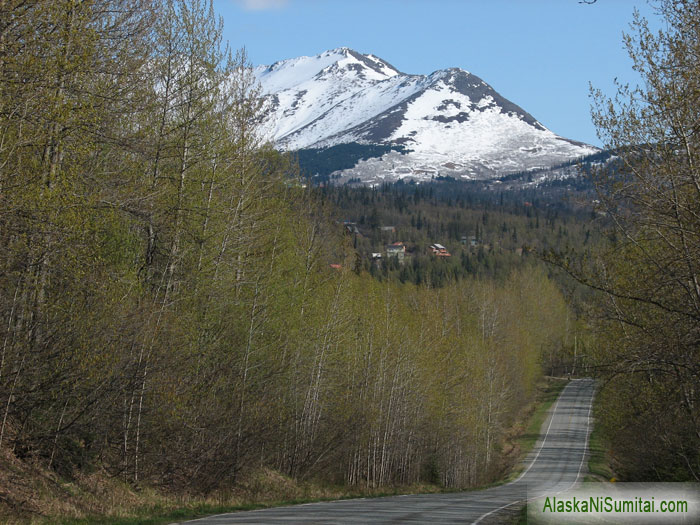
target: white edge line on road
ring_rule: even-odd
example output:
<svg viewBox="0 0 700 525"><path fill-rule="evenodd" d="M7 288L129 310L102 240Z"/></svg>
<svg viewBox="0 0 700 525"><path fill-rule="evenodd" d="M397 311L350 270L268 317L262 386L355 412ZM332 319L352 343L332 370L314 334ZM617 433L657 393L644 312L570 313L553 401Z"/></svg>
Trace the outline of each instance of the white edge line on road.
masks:
<svg viewBox="0 0 700 525"><path fill-rule="evenodd" d="M558 404L564 392L574 382L570 382L560 394L552 411L552 415L544 438L537 453L524 472L514 480L504 486L509 485L518 481L530 470L539 456L543 448L549 433ZM589 404L589 409L587 418L586 437L584 451L577 475L576 480L572 486L577 483L586 453L588 442L589 433L588 430L590 423L590 414L592 406L593 395ZM479 523L485 518L499 511L521 502L523 500L518 500L493 510L479 517L476 521L472 522L475 525ZM524 501L530 501L528 499Z"/></svg>
<svg viewBox="0 0 700 525"><path fill-rule="evenodd" d="M554 494L555 496L563 493L568 491L577 484L580 477L581 472L584 461L587 455L590 434L589 430L590 426L590 415L592 410L592 406L595 395L595 386L594 388L594 392L589 403L586 425L586 437L582 456L576 478L572 484L568 487ZM528 498L527 502L538 498L537 497Z"/></svg>
<svg viewBox="0 0 700 525"><path fill-rule="evenodd" d="M554 495L558 495L569 490L577 484L580 477L582 468L588 451L588 446L590 435L590 416L592 409L593 402L595 395L595 385L594 387L594 391L590 401L587 415L586 428L586 437L582 456L576 478L572 484L566 489L558 492Z"/></svg>
<svg viewBox="0 0 700 525"><path fill-rule="evenodd" d="M543 440L539 448L537 453L526 469L514 480L508 484L517 482L529 471L534 464L538 458L543 448L546 441L552 425L553 421L553 417L564 392L568 388L574 383L570 382L562 391L559 396L552 410L550 421Z"/></svg>
<svg viewBox="0 0 700 525"><path fill-rule="evenodd" d="M577 476L573 483L568 487L554 494L556 496L563 493L568 491L577 484L579 479L584 461L587 455L590 434L589 430L590 426L590 416L595 395L595 386L594 388L594 392L589 403L586 426L586 438L584 446L584 450L577 474ZM536 496L525 500L529 502L536 499L542 496Z"/></svg>
<svg viewBox="0 0 700 525"><path fill-rule="evenodd" d="M584 451L574 484L577 483L580 476L582 467L588 450L588 446L590 435L590 416L592 409L593 402L595 395L595 384L593 394L589 403L589 409L587 415L586 438L584 447Z"/></svg>

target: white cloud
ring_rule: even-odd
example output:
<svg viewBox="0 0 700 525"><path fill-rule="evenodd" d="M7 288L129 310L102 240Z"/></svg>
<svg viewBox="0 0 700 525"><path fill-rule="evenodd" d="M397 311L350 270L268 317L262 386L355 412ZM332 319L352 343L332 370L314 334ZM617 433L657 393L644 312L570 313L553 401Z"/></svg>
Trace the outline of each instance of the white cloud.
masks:
<svg viewBox="0 0 700 525"><path fill-rule="evenodd" d="M278 9L282 8L286 6L289 0L235 0L237 4L241 5L244 9L249 10L261 10Z"/></svg>

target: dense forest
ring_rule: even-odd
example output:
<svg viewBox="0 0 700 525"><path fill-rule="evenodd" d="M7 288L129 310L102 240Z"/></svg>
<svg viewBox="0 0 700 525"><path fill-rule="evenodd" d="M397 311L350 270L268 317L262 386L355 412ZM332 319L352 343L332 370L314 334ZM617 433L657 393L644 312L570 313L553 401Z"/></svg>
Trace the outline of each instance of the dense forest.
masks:
<svg viewBox="0 0 700 525"><path fill-rule="evenodd" d="M599 240L600 224L606 220L594 210L593 198L586 192L568 188L565 201L561 192L538 188L525 191L481 191L467 183L434 182L427 184L393 184L377 188L359 187L323 187L322 196L333 204L339 221L343 222L358 257L357 266L379 278L439 287L467 277L474 277L503 280L516 268L542 264L541 255L549 251L569 251L574 249L589 254ZM402 242L406 249L401 261L386 254L387 244ZM436 256L429 247L436 243L446 247L449 256Z"/></svg>
<svg viewBox="0 0 700 525"><path fill-rule="evenodd" d="M333 180L332 174L338 170L351 169L361 160L379 157L392 151L403 153L409 152L404 146L350 143L348 144L339 144L325 148L308 148L297 150L294 155L303 172L316 184L326 183Z"/></svg>
<svg viewBox="0 0 700 525"><path fill-rule="evenodd" d="M356 252L331 209L334 201L302 186L292 162L260 141L256 129L261 104L245 54L232 55L221 41L221 28L210 3L191 0L153 2L125 0L77 2L2 2L0 54L0 450L3 463L19 460L69 480L85 471L98 471L134 486L206 494L246 479L255 469L266 467L298 479L314 479L371 487L423 480L451 487L469 487L494 479L502 470L501 450L504 432L531 397L546 357L570 344L571 317L560 291L542 269L519 264L500 269L500 282L477 278L479 271L444 280L442 288L375 279L356 262ZM502 213L457 209L486 243L500 235L509 248L530 240L528 227L552 228L545 210L525 215L499 235ZM425 240L438 227L436 206L416 197ZM3 512L32 511L31 502L13 500L13 491L5 487L0 505ZM445 243L468 230L450 226ZM392 213L392 207L375 201L376 214ZM411 221L408 213L395 216L399 228Z"/></svg>

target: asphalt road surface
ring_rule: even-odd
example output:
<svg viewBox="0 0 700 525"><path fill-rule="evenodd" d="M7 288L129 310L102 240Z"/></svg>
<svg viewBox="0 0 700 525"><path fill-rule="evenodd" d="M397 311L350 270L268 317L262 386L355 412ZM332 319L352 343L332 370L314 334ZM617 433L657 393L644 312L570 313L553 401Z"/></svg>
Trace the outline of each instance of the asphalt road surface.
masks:
<svg viewBox="0 0 700 525"><path fill-rule="evenodd" d="M525 500L545 495L553 496L569 489L582 481L586 466L591 408L594 392L594 381L589 379L578 379L570 382L563 390L543 425L539 440L525 461L525 468L519 478L507 484L483 490L458 493L411 495L314 503L217 515L186 522L198 525L258 524L262 525L285 524L407 524L499 523L512 518L513 512L521 507Z"/></svg>

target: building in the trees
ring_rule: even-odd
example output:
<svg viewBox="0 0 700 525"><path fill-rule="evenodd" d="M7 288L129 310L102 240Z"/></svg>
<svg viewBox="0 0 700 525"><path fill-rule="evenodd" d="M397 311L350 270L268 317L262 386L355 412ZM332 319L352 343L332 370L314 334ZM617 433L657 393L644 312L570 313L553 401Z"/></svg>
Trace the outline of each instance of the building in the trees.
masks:
<svg viewBox="0 0 700 525"><path fill-rule="evenodd" d="M406 250L405 244L402 242L396 242L386 246L386 254L387 258L390 257L396 257L399 263L403 264L405 256Z"/></svg>
<svg viewBox="0 0 700 525"><path fill-rule="evenodd" d="M443 245L436 243L430 245L429 249L432 254L438 257L451 257L451 255Z"/></svg>

